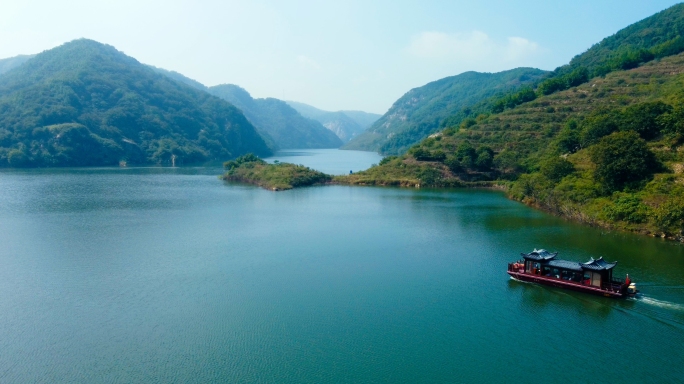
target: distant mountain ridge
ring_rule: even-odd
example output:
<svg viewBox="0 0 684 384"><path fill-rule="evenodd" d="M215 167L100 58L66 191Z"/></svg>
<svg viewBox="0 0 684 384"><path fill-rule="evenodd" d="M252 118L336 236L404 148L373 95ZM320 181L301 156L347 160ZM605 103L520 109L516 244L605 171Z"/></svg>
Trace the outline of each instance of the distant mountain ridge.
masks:
<svg viewBox="0 0 684 384"><path fill-rule="evenodd" d="M332 112L319 109L310 105L293 101L285 101L292 107L304 116L318 121L324 126L335 133L342 141L347 142L364 131L382 116L381 115L362 111L344 110Z"/></svg>
<svg viewBox="0 0 684 384"><path fill-rule="evenodd" d="M339 148L343 143L335 134L327 129L317 121L306 118L285 102L275 98L255 99L244 89L236 85L226 84L208 87L208 92L227 101L241 109L252 123L262 132L272 139L280 149L329 148Z"/></svg>
<svg viewBox="0 0 684 384"><path fill-rule="evenodd" d="M462 74L441 79L411 90L395 102L389 110L365 132L351 140L342 149L353 149L375 151L388 154L399 154L429 135L439 130L442 121L468 107L498 94L530 84L540 79L549 72L532 68L517 68L511 70L495 73L466 72Z"/></svg>
<svg viewBox="0 0 684 384"><path fill-rule="evenodd" d="M0 59L0 75L21 65L36 55L19 55L14 57L4 59Z"/></svg>
<svg viewBox="0 0 684 384"><path fill-rule="evenodd" d="M251 152L264 156L272 153L261 136L237 108L219 98L172 80L118 51L114 47L85 39L79 39L41 53L8 71L0 76L0 166L24 167L39 166L80 166L113 165L123 162L130 164L185 164L227 159Z"/></svg>
<svg viewBox="0 0 684 384"><path fill-rule="evenodd" d="M325 127L307 118L289 106L284 102L273 98L255 99L245 90L237 85L229 84L208 87L177 72L153 67L157 71L177 81L212 94L229 102L242 110L248 119L257 129L272 149L323 148L339 148L343 143L325 131Z"/></svg>

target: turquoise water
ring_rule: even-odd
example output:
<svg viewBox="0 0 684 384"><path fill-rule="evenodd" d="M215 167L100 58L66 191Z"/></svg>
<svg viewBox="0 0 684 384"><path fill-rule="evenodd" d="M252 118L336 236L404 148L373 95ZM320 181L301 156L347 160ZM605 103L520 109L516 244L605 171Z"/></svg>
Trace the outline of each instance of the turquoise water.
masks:
<svg viewBox="0 0 684 384"><path fill-rule="evenodd" d="M395 383L472 382L683 382L682 347L684 340L684 246L629 234L607 233L569 223L525 207L491 191L402 189L336 186L314 187L277 193L242 185L225 184L217 179L219 168L54 169L50 170L0 171L0 382L163 383L247 382L292 383L390 382ZM515 282L506 276L506 263L535 247L559 251L564 258L580 260L601 256L618 260L617 273L629 273L645 295L640 299L620 301Z"/></svg>

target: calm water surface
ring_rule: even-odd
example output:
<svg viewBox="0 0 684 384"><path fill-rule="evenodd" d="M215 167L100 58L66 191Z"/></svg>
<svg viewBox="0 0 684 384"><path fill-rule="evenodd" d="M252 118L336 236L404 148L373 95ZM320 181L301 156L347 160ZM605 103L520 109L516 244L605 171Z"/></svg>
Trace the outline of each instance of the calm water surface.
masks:
<svg viewBox="0 0 684 384"><path fill-rule="evenodd" d="M304 165L332 175L341 175L364 170L369 168L374 164L378 164L383 156L373 152L341 150L335 149L303 149L299 150L283 150L278 152L272 157L265 159L269 162L279 161Z"/></svg>
<svg viewBox="0 0 684 384"><path fill-rule="evenodd" d="M311 383L371 382L433 383L438 382L682 382L684 375L684 247L678 244L578 226L527 208L495 192L467 190L456 191L327 186L275 193L247 186L225 184L216 178L221 169L193 168L107 169L0 171L0 383L220 382ZM641 299L620 301L510 281L505 265L536 246L559 251L564 258L581 260L601 256L618 260L617 273L630 273L644 293ZM316 156L303 156L314 166Z"/></svg>

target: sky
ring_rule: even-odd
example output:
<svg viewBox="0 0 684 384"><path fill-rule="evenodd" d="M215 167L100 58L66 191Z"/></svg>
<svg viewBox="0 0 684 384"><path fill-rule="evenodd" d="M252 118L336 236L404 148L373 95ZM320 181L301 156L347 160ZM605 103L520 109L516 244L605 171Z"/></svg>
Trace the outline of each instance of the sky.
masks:
<svg viewBox="0 0 684 384"><path fill-rule="evenodd" d="M0 0L0 58L37 53L78 38L89 38L112 46L143 63L179 72L208 86L227 83L240 85L255 97L272 97L303 102L325 110L360 110L383 114L400 97L411 89L439 79L468 71L495 72L523 66L552 70L620 29L677 3L664 0L575 0L571 1L525 0L434 1L370 0L302 1L268 0L171 0L159 1L137 0Z"/></svg>

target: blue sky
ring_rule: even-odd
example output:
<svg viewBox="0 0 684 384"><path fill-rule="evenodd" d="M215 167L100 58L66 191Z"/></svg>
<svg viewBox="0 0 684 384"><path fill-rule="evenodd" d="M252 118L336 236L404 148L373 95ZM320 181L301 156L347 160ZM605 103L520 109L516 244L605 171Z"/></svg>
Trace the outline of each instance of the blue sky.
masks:
<svg viewBox="0 0 684 384"><path fill-rule="evenodd" d="M69 0L4 0L0 14L0 58L39 52L80 37L90 38L111 45L144 63L180 72L207 85L230 83L240 85L256 97L273 97L304 102L326 110L355 109L384 114L392 103L410 89L438 79L471 70L491 72L526 66L552 70L622 28L677 3L663 0L575 0L570 2L489 0L485 1L281 1L270 0L174 1L119 0L115 1Z"/></svg>

